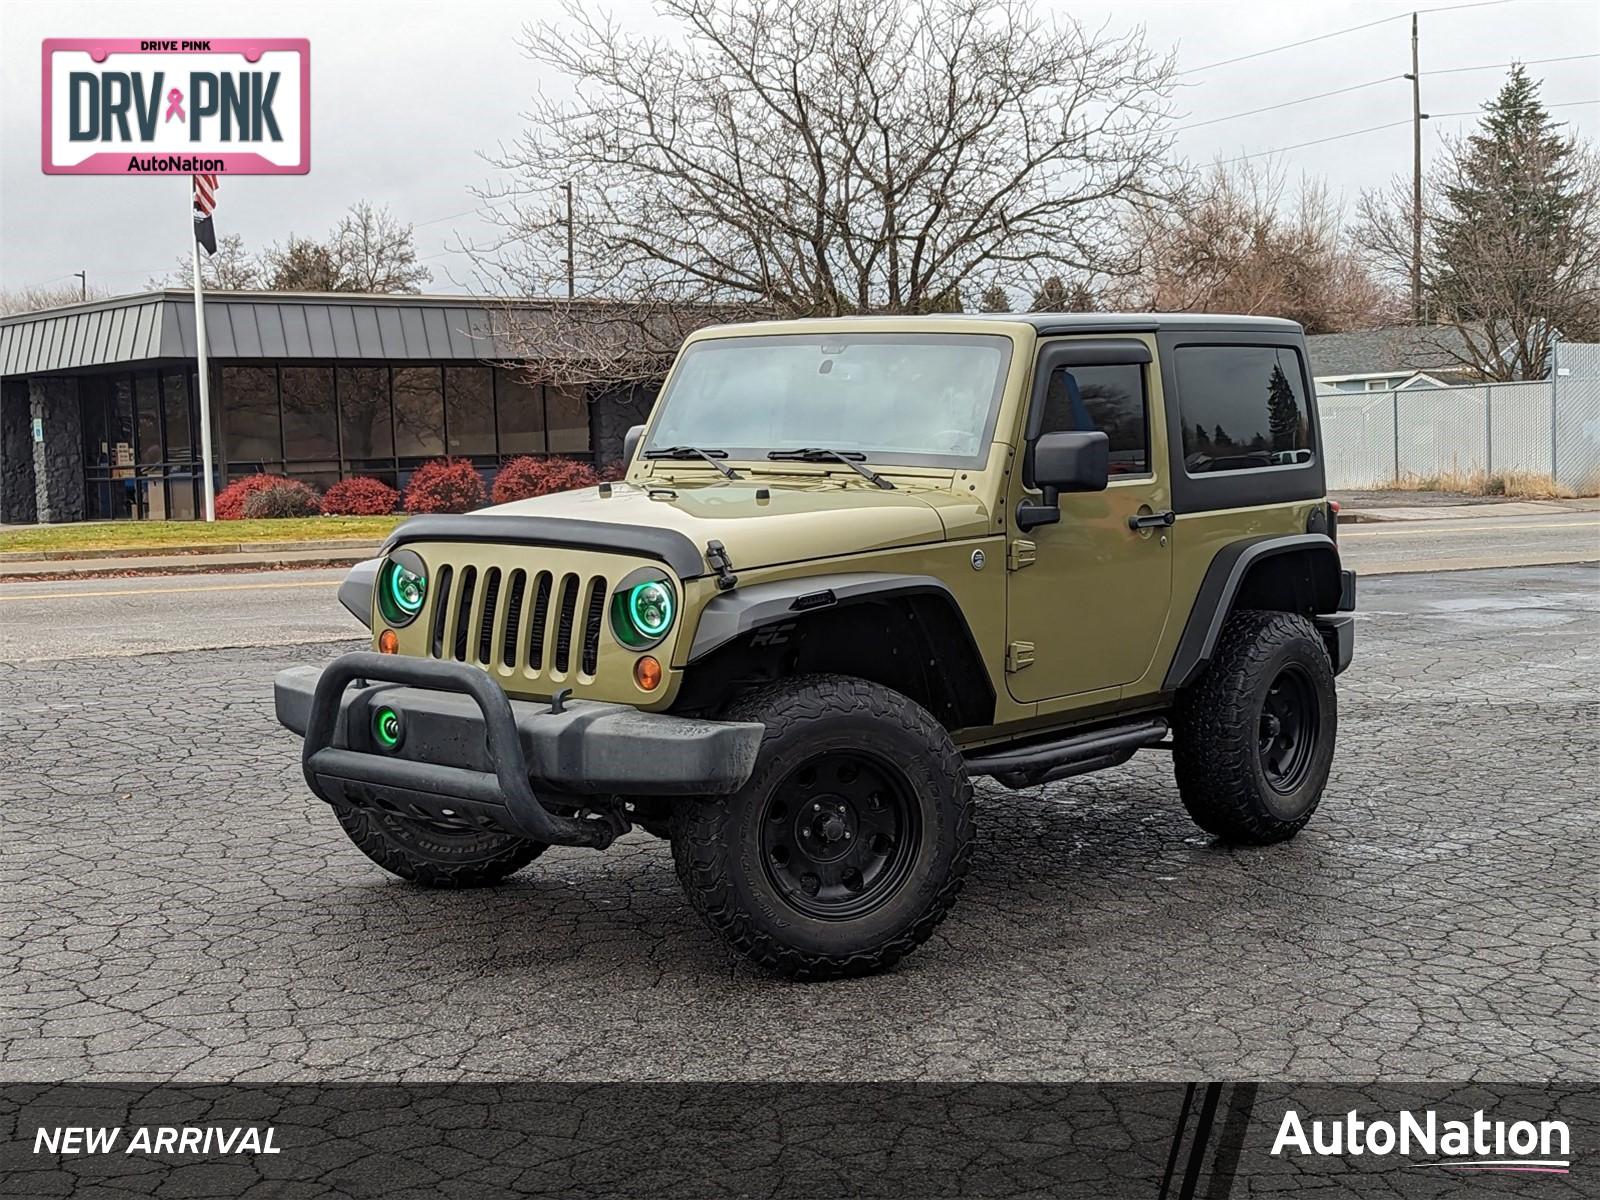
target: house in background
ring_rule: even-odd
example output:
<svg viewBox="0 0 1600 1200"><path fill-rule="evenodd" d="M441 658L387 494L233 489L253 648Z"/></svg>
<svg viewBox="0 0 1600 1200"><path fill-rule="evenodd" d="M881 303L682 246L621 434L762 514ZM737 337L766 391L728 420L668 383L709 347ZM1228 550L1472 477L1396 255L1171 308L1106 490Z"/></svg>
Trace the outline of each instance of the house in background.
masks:
<svg viewBox="0 0 1600 1200"><path fill-rule="evenodd" d="M1306 340L1314 382L1318 391L1353 392L1445 387L1482 382L1477 372L1464 364L1465 346L1458 331L1444 326L1397 326L1373 330L1308 336Z"/></svg>

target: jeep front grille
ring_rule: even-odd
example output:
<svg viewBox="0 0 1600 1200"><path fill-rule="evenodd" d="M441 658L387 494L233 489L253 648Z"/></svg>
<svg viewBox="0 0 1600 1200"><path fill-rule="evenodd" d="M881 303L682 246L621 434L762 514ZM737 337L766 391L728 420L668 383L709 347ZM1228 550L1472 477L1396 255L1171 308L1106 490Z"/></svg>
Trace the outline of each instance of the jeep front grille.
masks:
<svg viewBox="0 0 1600 1200"><path fill-rule="evenodd" d="M437 569L428 621L428 651L431 656L536 677L564 678L576 671L579 678L592 678L598 670L601 637L610 585L604 576L583 577L576 573L443 565Z"/></svg>

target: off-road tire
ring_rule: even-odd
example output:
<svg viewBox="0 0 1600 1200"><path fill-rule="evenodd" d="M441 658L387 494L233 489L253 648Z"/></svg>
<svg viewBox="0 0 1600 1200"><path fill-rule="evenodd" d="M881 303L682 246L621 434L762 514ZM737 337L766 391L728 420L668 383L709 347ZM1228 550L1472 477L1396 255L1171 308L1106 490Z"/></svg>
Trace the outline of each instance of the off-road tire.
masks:
<svg viewBox="0 0 1600 1200"><path fill-rule="evenodd" d="M495 883L530 863L547 849L548 845L507 834L477 831L446 831L420 821L346 804L334 805L339 822L350 839L371 860L398 877L423 886L443 888L469 888Z"/></svg>
<svg viewBox="0 0 1600 1200"><path fill-rule="evenodd" d="M760 722L767 727L750 780L735 794L683 801L673 811L672 846L678 876L693 907L734 949L768 973L805 982L863 975L887 968L928 938L953 905L969 865L974 837L974 797L964 762L943 727L922 707L894 691L857 678L821 674L784 679L739 699L724 713L725 719ZM878 906L858 916L820 918L798 910L772 876L762 838L778 801L815 762L825 770L852 754L872 759L872 771L898 770L903 806L917 823L915 836L907 835L899 883L885 883Z"/></svg>
<svg viewBox="0 0 1600 1200"><path fill-rule="evenodd" d="M1179 694L1175 709L1174 769L1182 801L1196 825L1228 841L1248 845L1267 845L1291 839L1309 821L1319 804L1333 757L1337 726L1335 679L1325 644L1310 621L1298 614L1244 609L1226 621L1213 657L1199 680ZM1266 694L1286 670L1305 683L1316 702L1315 738L1296 786L1286 794L1271 786L1261 744Z"/></svg>

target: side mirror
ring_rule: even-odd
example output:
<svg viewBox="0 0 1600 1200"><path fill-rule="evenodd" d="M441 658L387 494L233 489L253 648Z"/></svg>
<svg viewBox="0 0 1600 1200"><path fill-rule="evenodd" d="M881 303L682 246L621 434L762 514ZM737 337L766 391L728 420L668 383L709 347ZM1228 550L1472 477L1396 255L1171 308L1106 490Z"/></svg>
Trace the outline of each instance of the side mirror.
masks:
<svg viewBox="0 0 1600 1200"><path fill-rule="evenodd" d="M624 436L622 447L622 460L625 467L631 465L645 430L645 425L641 424L630 427Z"/></svg>
<svg viewBox="0 0 1600 1200"><path fill-rule="evenodd" d="M1060 520L1059 492L1088 492L1104 490L1109 483L1109 439L1104 432L1063 431L1042 434L1029 450L1029 483L1043 491L1042 501L1037 504L1025 498L1018 507L1017 524L1024 532L1040 525L1056 523Z"/></svg>

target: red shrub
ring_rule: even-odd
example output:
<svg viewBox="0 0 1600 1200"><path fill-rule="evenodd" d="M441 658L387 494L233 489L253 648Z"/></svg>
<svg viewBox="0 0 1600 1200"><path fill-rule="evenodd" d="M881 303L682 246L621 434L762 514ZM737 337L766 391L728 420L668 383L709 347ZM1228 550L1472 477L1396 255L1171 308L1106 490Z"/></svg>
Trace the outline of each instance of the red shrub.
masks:
<svg viewBox="0 0 1600 1200"><path fill-rule="evenodd" d="M595 485L602 479L588 463L567 459L524 456L511 459L501 467L493 482L492 499L497 504Z"/></svg>
<svg viewBox="0 0 1600 1200"><path fill-rule="evenodd" d="M283 477L269 474L255 474L235 481L215 495L215 514L218 520L236 520L243 519L245 502L255 492L289 481Z"/></svg>
<svg viewBox="0 0 1600 1200"><path fill-rule="evenodd" d="M405 492L404 508L409 513L462 513L481 506L485 500L482 478L469 460L444 458L430 461L415 470Z"/></svg>
<svg viewBox="0 0 1600 1200"><path fill-rule="evenodd" d="M619 459L601 466L598 473L601 481L606 482L614 482L623 480L626 474L628 465L625 461Z"/></svg>
<svg viewBox="0 0 1600 1200"><path fill-rule="evenodd" d="M395 511L400 497L396 490L379 480L368 477L355 477L342 480L330 487L323 497L321 510L323 514L344 516L385 515Z"/></svg>

